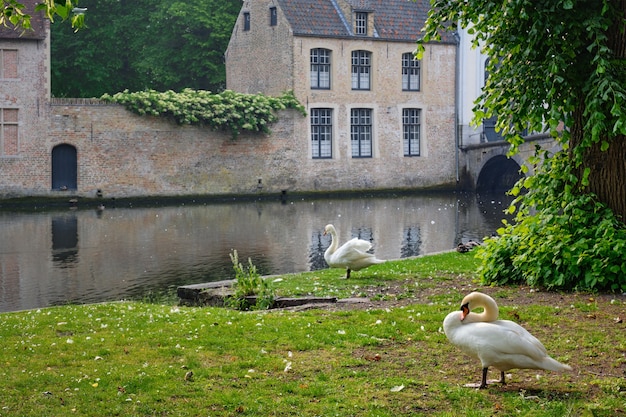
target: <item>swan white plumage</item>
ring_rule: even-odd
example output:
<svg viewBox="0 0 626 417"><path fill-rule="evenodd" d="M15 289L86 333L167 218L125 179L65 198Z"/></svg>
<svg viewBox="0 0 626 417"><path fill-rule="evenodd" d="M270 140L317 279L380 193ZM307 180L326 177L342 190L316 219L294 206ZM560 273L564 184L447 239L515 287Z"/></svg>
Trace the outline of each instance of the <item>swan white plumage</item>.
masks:
<svg viewBox="0 0 626 417"><path fill-rule="evenodd" d="M372 254L367 252L372 246L370 242L361 239L355 238L348 241L339 248L338 236L335 228L331 223L325 226L323 235L331 234L331 244L324 253L324 258L330 268L346 268L346 278L350 278L350 272L360 270L368 267L372 265L386 262L377 258Z"/></svg>
<svg viewBox="0 0 626 417"><path fill-rule="evenodd" d="M451 343L459 347L465 352L479 359L482 365L482 380L479 388L487 388L487 368L492 366L501 371L500 383L505 384L505 371L512 369L539 369L555 371L561 371L572 370L570 366L561 363L550 357L542 343L521 326L509 320L498 320L498 307L494 299L487 295L479 292L473 292L465 296L461 304L461 310L449 313L444 320L443 324L444 332ZM470 310L483 307L483 312L478 314Z"/></svg>

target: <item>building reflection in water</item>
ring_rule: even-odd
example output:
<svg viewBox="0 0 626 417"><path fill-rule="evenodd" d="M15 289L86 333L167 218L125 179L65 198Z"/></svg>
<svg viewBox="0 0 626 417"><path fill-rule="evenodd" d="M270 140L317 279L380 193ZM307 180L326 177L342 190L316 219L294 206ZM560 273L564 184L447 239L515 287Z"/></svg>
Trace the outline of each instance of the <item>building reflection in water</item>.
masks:
<svg viewBox="0 0 626 417"><path fill-rule="evenodd" d="M374 255L380 259L390 260L452 250L462 241L481 240L501 226L506 200L501 197L450 193L434 194L420 195L331 199L293 199L284 204L278 201L125 208L107 206L106 210L80 210L22 213L0 212L0 312L43 307L68 302L96 302L142 297L152 291L166 290L181 285L229 279L235 275L229 255L235 248L244 264L249 257L262 275L270 275L328 268L323 256L331 241L330 236L323 236L324 224L333 223L339 232L340 244L356 236L372 242Z"/></svg>
<svg viewBox="0 0 626 417"><path fill-rule="evenodd" d="M52 252L52 259L54 264L59 267L66 268L70 268L76 265L78 258L78 221L76 215L68 215L64 216L58 216L52 217L51 222Z"/></svg>
<svg viewBox="0 0 626 417"><path fill-rule="evenodd" d="M417 226L404 227L403 238L401 245L401 258L405 258L409 257L418 256L420 253L420 247L422 243L420 232L420 228Z"/></svg>

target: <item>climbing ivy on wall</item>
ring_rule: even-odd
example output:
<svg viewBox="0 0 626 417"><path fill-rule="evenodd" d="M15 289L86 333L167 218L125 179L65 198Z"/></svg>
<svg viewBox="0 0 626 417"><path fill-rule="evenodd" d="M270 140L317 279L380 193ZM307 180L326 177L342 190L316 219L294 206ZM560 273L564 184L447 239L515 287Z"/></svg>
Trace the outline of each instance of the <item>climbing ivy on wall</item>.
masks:
<svg viewBox="0 0 626 417"><path fill-rule="evenodd" d="M110 95L106 94L100 98L105 101L121 104L127 109L140 115L146 115L159 116L172 119L180 125L186 124L208 126L214 129L230 131L235 138L242 130L269 133L269 125L278 120L277 111L289 108L298 110L301 114L306 115L305 109L296 98L292 91L285 92L281 97L273 97L262 94L243 94L228 90L218 93L200 90L185 89L180 92L169 91L161 92L150 90L135 92L126 91Z"/></svg>

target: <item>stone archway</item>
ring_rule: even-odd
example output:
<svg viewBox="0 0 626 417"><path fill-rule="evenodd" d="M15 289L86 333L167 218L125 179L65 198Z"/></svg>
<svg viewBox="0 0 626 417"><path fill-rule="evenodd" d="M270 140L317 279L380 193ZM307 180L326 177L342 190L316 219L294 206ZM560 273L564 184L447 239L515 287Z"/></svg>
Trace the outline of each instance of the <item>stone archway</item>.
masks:
<svg viewBox="0 0 626 417"><path fill-rule="evenodd" d="M510 190L518 180L525 176L520 170L520 166L515 160L508 158L504 155L497 155L487 161L481 169L476 185L476 192L501 192Z"/></svg>

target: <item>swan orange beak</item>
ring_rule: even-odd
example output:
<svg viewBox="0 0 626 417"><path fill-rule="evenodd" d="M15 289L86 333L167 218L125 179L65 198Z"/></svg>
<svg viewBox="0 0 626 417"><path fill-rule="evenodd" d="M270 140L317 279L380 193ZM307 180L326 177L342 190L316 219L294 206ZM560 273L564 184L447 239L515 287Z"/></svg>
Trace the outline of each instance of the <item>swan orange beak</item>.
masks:
<svg viewBox="0 0 626 417"><path fill-rule="evenodd" d="M469 304L465 304L461 306L461 321L463 321L469 313L470 311L468 305Z"/></svg>

